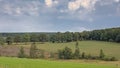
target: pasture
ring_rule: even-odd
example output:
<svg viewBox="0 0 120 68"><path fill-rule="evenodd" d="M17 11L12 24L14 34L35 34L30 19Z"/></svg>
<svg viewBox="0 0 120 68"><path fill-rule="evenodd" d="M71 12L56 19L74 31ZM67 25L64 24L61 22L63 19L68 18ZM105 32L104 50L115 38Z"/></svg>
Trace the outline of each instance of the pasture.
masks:
<svg viewBox="0 0 120 68"><path fill-rule="evenodd" d="M86 52L84 53L93 55L98 56L99 54L100 49L103 49L104 52L107 57L113 57L113 56L117 58L118 59L120 59L120 43L109 42L97 41L79 41L79 47L81 52ZM37 45L37 48L44 50L48 52L54 52L52 53L59 51L57 50L62 49L67 46L68 47L72 49L74 52L76 42L64 43L54 43L46 42L43 44L42 45L39 41L36 45ZM23 46L27 48L31 47L30 46L30 43L27 44L29 45L20 44L17 46Z"/></svg>
<svg viewBox="0 0 120 68"><path fill-rule="evenodd" d="M107 64L106 63L102 64L93 63L89 63L85 62L87 63L83 62L84 63L80 62L76 62L78 63L73 62L69 62L62 60L64 61L55 61L40 59L28 59L22 58L24 59L16 58L12 58L8 57L10 58L4 57L0 57L0 68L57 68L55 67L60 68L117 68L119 67L115 65L117 64L109 64L110 62Z"/></svg>

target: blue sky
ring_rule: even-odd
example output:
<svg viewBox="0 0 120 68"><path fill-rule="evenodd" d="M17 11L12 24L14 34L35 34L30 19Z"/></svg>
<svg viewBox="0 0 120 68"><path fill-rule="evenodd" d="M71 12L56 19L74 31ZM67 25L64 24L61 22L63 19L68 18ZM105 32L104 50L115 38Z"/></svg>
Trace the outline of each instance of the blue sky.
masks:
<svg viewBox="0 0 120 68"><path fill-rule="evenodd" d="M86 30L102 29L107 28L120 27L120 0L0 0L0 32L60 32L58 31L63 32L67 31L80 32Z"/></svg>

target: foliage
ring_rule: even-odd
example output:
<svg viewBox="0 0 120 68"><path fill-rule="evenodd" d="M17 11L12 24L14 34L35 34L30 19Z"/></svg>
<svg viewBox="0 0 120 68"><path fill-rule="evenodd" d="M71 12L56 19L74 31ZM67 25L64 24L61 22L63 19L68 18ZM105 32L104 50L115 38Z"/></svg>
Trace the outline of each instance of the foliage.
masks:
<svg viewBox="0 0 120 68"><path fill-rule="evenodd" d="M81 57L82 58L84 59L86 57L85 52L82 52Z"/></svg>
<svg viewBox="0 0 120 68"><path fill-rule="evenodd" d="M16 35L14 38L14 41L17 45L17 43L22 42L22 37L20 35Z"/></svg>
<svg viewBox="0 0 120 68"><path fill-rule="evenodd" d="M32 43L31 47L30 48L30 58L37 58L37 48L35 44L36 43Z"/></svg>
<svg viewBox="0 0 120 68"><path fill-rule="evenodd" d="M119 42L120 44L120 33L118 36L117 34L116 41L117 42Z"/></svg>
<svg viewBox="0 0 120 68"><path fill-rule="evenodd" d="M26 42L30 42L30 35L28 34L24 34L23 36L23 40L21 41L25 42L26 45L28 43Z"/></svg>
<svg viewBox="0 0 120 68"><path fill-rule="evenodd" d="M77 41L76 44L76 46L74 54L74 58L77 59L81 58L80 57L80 51L78 45L79 45Z"/></svg>
<svg viewBox="0 0 120 68"><path fill-rule="evenodd" d="M22 42L20 41L25 42L30 42L28 41L33 42L51 42L55 43L55 42L59 43L68 42L85 40L92 40L105 41L114 42L118 42L119 44L120 40L120 27L116 28L103 29L99 30L88 31L78 32L70 32L68 31L63 33L59 32L55 33L0 33L1 36L6 38L7 41L8 37L14 38L14 42ZM9 40L8 40L7 43L11 41Z"/></svg>
<svg viewBox="0 0 120 68"><path fill-rule="evenodd" d="M104 59L105 55L102 49L100 51L99 57L100 59Z"/></svg>
<svg viewBox="0 0 120 68"><path fill-rule="evenodd" d="M9 37L6 38L6 41L8 45L11 45L13 42L13 38L9 36Z"/></svg>
<svg viewBox="0 0 120 68"><path fill-rule="evenodd" d="M38 37L40 42L44 42L48 41L48 39L47 35L43 33L44 34L40 34Z"/></svg>
<svg viewBox="0 0 120 68"><path fill-rule="evenodd" d="M26 56L24 52L24 48L25 47L21 46L20 51L18 54L18 57L21 58L25 58Z"/></svg>
<svg viewBox="0 0 120 68"><path fill-rule="evenodd" d="M2 36L1 38L0 36L0 45L4 45L5 41Z"/></svg>
<svg viewBox="0 0 120 68"><path fill-rule="evenodd" d="M59 53L59 58L62 59L72 59L73 55L72 57L72 50L70 48L66 47L62 50L59 50L58 55Z"/></svg>

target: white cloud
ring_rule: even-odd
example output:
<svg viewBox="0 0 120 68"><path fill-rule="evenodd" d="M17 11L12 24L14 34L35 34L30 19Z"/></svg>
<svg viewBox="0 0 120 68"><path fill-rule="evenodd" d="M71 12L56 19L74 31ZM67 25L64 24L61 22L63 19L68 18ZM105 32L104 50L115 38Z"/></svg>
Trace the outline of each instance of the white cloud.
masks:
<svg viewBox="0 0 120 68"><path fill-rule="evenodd" d="M58 4L58 1L57 0L52 2L55 4Z"/></svg>
<svg viewBox="0 0 120 68"><path fill-rule="evenodd" d="M15 10L15 11L17 15L21 15L22 13L21 8L17 7Z"/></svg>
<svg viewBox="0 0 120 68"><path fill-rule="evenodd" d="M116 2L120 2L120 0L113 0Z"/></svg>
<svg viewBox="0 0 120 68"><path fill-rule="evenodd" d="M13 13L12 10L11 6L7 4L3 6L4 13L11 15Z"/></svg>
<svg viewBox="0 0 120 68"><path fill-rule="evenodd" d="M113 5L115 3L119 3L120 1L120 0L99 0L99 4L102 6L109 5Z"/></svg>
<svg viewBox="0 0 120 68"><path fill-rule="evenodd" d="M68 9L74 11L79 9L82 8L89 10L94 10L94 7L97 1L98 0L78 0L70 2L68 4Z"/></svg>
<svg viewBox="0 0 120 68"><path fill-rule="evenodd" d="M53 1L51 0L45 0L45 2L46 6L51 7L52 7Z"/></svg>
<svg viewBox="0 0 120 68"><path fill-rule="evenodd" d="M59 3L58 2L57 0L52 1L54 0L45 0L45 4L47 7L51 7Z"/></svg>

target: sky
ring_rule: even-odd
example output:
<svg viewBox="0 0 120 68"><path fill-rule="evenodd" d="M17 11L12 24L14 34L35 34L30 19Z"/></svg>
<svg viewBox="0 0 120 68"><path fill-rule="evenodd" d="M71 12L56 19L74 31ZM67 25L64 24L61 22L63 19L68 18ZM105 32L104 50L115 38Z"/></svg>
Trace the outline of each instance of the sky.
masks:
<svg viewBox="0 0 120 68"><path fill-rule="evenodd" d="M67 31L76 32L88 31L92 30L109 28L118 27L120 27L120 0L0 0L0 32L63 32Z"/></svg>

